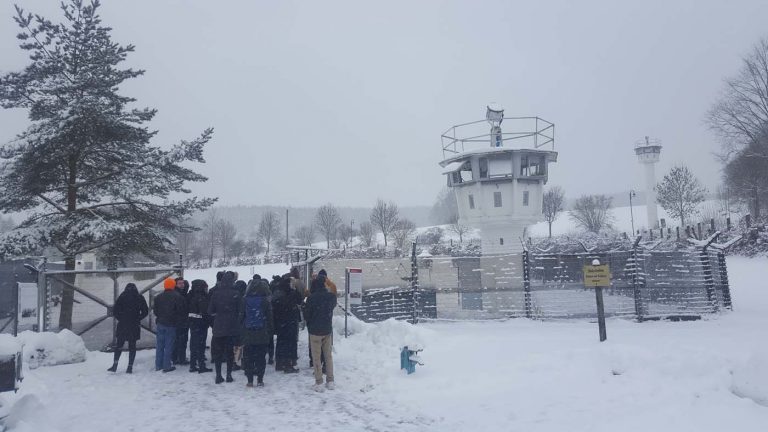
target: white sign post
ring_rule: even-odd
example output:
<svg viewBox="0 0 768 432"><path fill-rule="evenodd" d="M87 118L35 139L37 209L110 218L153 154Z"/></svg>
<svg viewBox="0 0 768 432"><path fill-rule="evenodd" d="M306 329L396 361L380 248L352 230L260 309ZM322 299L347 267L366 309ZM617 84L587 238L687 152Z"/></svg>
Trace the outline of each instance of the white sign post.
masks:
<svg viewBox="0 0 768 432"><path fill-rule="evenodd" d="M350 305L358 305L362 304L362 268L346 268L345 271L345 339L348 335L347 324Z"/></svg>

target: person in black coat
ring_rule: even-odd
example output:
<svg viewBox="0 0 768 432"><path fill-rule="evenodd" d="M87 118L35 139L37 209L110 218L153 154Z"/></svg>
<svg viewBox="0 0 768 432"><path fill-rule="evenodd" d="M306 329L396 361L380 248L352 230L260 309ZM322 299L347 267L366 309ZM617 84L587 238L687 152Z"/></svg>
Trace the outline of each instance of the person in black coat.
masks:
<svg viewBox="0 0 768 432"><path fill-rule="evenodd" d="M282 277L274 295L272 301L275 330L275 334L277 338L276 342L275 365L277 371L282 371L286 373L297 373L299 370L294 367L294 362L298 359L297 352L298 326L300 319L300 315L299 306L302 301L302 295L292 288L290 277Z"/></svg>
<svg viewBox="0 0 768 432"><path fill-rule="evenodd" d="M235 277L234 273L228 271L223 277L215 292L211 297L208 308L208 312L213 318L213 336L211 345L213 361L215 362L216 377L215 382L219 384L225 381L221 372L223 361L227 364L226 382L234 382L231 374L234 364L233 350L235 344L239 343L240 327L239 318L242 305L241 297L234 287Z"/></svg>
<svg viewBox="0 0 768 432"><path fill-rule="evenodd" d="M329 390L334 388L334 374L332 352L332 323L333 313L337 303L336 295L328 291L325 285L325 277L320 275L311 283L310 294L306 301L305 314L310 341L310 348L312 352L313 358L322 360L314 363L315 390L322 390L321 386L323 382L323 373L326 373L326 386Z"/></svg>
<svg viewBox="0 0 768 432"><path fill-rule="evenodd" d="M241 341L241 335L239 335L235 342L234 351L234 363L233 370L237 371L242 369L243 347ZM247 285L245 281L241 280L237 280L234 285L235 290L237 291L241 299L245 296L247 289Z"/></svg>
<svg viewBox="0 0 768 432"><path fill-rule="evenodd" d="M206 373L213 370L206 367L205 360L205 352L208 329L211 322L211 318L208 312L209 299L207 283L203 279L192 280L191 289L188 298L190 334L190 372Z"/></svg>
<svg viewBox="0 0 768 432"><path fill-rule="evenodd" d="M268 350L268 342L272 339L273 327L273 314L270 300L271 294L268 282L259 278L252 279L248 286L246 294L243 299L243 303L241 319L242 326L243 362L243 368L248 381L247 387L252 387L254 374L257 378L257 386L264 386L263 378L266 366L265 358Z"/></svg>
<svg viewBox="0 0 768 432"><path fill-rule="evenodd" d="M116 343L114 347L114 358L112 367L107 370L111 372L116 372L123 345L127 340L129 352L129 361L126 373L132 373L132 369L136 353L136 341L140 339L140 322L148 316L149 311L147 303L145 299L138 291L136 285L132 283L128 283L125 288L116 301L113 310L114 315L117 320L116 336Z"/></svg>
<svg viewBox="0 0 768 432"><path fill-rule="evenodd" d="M187 348L189 337L189 322L186 318L176 329L177 334L174 344L174 349L172 359L173 363L179 365L185 365L189 364L187 357ZM189 282L180 277L176 279L176 291L180 293L184 299L187 307L187 311L184 312L185 318L188 314L188 303Z"/></svg>

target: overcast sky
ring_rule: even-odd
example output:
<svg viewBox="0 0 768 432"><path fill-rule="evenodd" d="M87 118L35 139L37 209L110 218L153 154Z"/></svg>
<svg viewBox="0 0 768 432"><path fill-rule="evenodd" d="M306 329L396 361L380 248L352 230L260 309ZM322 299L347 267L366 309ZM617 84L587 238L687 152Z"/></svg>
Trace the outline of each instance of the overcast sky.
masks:
<svg viewBox="0 0 768 432"><path fill-rule="evenodd" d="M486 103L499 102L510 116L539 116L555 123L559 161L551 167L550 184L562 185L570 198L586 193L613 193L643 186L642 171L633 154L633 143L647 134L663 141L659 177L673 165L686 162L710 189L719 181L719 166L712 154L719 146L703 120L722 87L723 79L737 72L743 56L760 37L768 37L768 1L498 1L435 2L431 1L321 2L103 0L102 19L113 28L115 41L137 45L127 64L147 70L146 75L123 86L122 93L138 98L141 105L160 109L151 127L160 131L154 143L164 146L193 137L209 125L217 129L200 170L211 179L193 190L202 195L220 197L220 204L318 205L329 201L341 205L372 205L378 196L405 205L430 205L445 182L438 165L442 157L440 134L451 125L484 118ZM26 65L26 57L17 45L12 3L4 1L0 7L0 71L16 70ZM26 113L0 110L0 142L5 142L25 126ZM20 1L25 8L58 19L57 1Z"/></svg>

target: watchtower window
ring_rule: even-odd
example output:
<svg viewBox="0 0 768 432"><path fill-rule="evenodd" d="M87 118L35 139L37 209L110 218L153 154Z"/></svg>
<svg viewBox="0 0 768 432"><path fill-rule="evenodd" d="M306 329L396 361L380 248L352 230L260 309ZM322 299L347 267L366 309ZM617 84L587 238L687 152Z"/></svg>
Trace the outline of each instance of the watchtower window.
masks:
<svg viewBox="0 0 768 432"><path fill-rule="evenodd" d="M469 208L471 209L475 209L474 197L471 193L468 197L469 201Z"/></svg>
<svg viewBox="0 0 768 432"><path fill-rule="evenodd" d="M502 238L499 239L499 243L502 247L504 244L504 239Z"/></svg>
<svg viewBox="0 0 768 432"><path fill-rule="evenodd" d="M523 191L523 206L528 206L529 204L529 191Z"/></svg>
<svg viewBox="0 0 768 432"><path fill-rule="evenodd" d="M520 172L522 177L533 176L541 176L545 175L545 169L546 165L544 160L544 156L540 155L521 155L521 168Z"/></svg>
<svg viewBox="0 0 768 432"><path fill-rule="evenodd" d="M494 207L502 207L502 196L501 192L494 192Z"/></svg>
<svg viewBox="0 0 768 432"><path fill-rule="evenodd" d="M488 178L488 159L486 158L480 158L479 161L479 177L482 178Z"/></svg>

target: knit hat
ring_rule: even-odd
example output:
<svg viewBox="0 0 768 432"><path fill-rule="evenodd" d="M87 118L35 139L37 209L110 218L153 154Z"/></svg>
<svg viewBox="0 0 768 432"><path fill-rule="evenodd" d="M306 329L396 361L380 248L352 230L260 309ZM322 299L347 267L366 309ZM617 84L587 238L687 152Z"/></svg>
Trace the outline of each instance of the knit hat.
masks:
<svg viewBox="0 0 768 432"><path fill-rule="evenodd" d="M174 279L170 278L166 278L163 283L164 289L167 290L171 290L175 289L176 285L176 281Z"/></svg>
<svg viewBox="0 0 768 432"><path fill-rule="evenodd" d="M326 276L327 276L327 273L325 269L321 269L319 272L319 275Z"/></svg>

